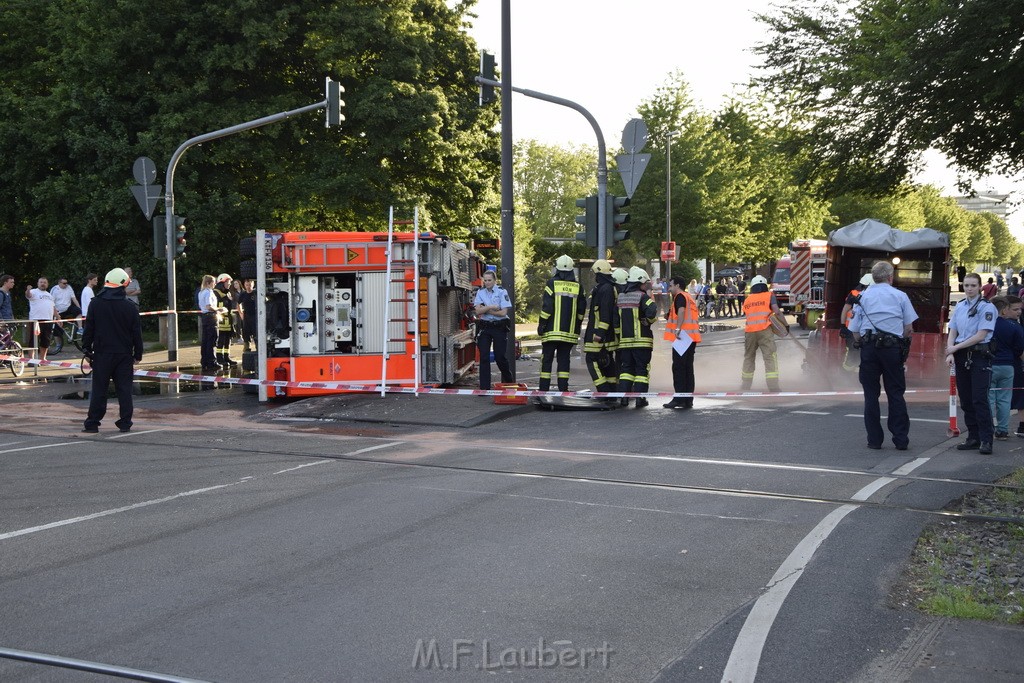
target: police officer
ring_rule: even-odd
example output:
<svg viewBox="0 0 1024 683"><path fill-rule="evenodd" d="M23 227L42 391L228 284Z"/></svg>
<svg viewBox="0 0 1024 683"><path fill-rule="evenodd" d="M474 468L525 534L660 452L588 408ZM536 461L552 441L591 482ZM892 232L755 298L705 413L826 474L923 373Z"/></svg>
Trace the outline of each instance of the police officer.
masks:
<svg viewBox="0 0 1024 683"><path fill-rule="evenodd" d="M998 316L997 308L981 296L981 277L974 272L964 276L963 285L966 298L956 305L950 322L946 350L946 362L951 367L955 367L957 391L968 432L968 439L957 446L958 450L978 450L982 454L992 454L993 427L988 395L991 376L991 354L989 346Z"/></svg>
<svg viewBox="0 0 1024 683"><path fill-rule="evenodd" d="M615 349L616 311L616 293L611 274L612 270L611 264L605 259L597 259L590 268L596 277L596 284L591 294L587 327L584 339L585 361L597 391L606 392L617 392L618 372L613 355ZM619 404L617 399L608 399L607 403Z"/></svg>
<svg viewBox="0 0 1024 683"><path fill-rule="evenodd" d="M539 386L540 391L550 391L552 365L557 356L557 381L558 391L568 392L569 368L571 350L578 341L585 313L586 297L575 277L573 259L566 254L556 258L554 276L548 280L544 290L540 318L537 331L542 340L542 359Z"/></svg>
<svg viewBox="0 0 1024 683"><path fill-rule="evenodd" d="M634 266L628 272L624 291L618 295L616 304L618 315L617 338L620 367L618 378L618 390L624 392L634 392L642 393L648 391L650 366L653 350L653 333L651 328L658 315L657 305L645 288L651 277L642 269ZM636 400L636 409L648 406L648 399L639 396ZM619 403L624 407L629 405L629 398L623 397Z"/></svg>
<svg viewBox="0 0 1024 683"><path fill-rule="evenodd" d="M907 450L909 443L909 418L904 394L906 387L904 364L912 333L912 323L919 318L905 293L891 286L894 272L892 264L879 260L871 269L872 285L864 290L855 304L849 327L854 339L854 345L860 347L860 359L859 379L864 391L864 421L867 434L868 448L880 450L884 437L880 416L879 395L884 384L888 405L888 428L896 450Z"/></svg>
<svg viewBox="0 0 1024 683"><path fill-rule="evenodd" d="M480 388L486 390L491 388L490 350L493 344L495 361L500 371L503 383L511 383L513 379L506 355L510 322L509 314L512 305L506 290L496 284L496 276L494 271L486 271L482 277L482 286L477 292L474 299L474 309L477 316L476 328L477 332L476 342L479 354L479 372Z"/></svg>
<svg viewBox="0 0 1024 683"><path fill-rule="evenodd" d="M237 366L239 361L230 358L230 349L233 333L232 320L230 312L235 306L231 292L232 277L226 273L221 273L217 278L214 293L217 299L217 314L216 319L217 327L216 360L224 369Z"/></svg>
<svg viewBox="0 0 1024 683"><path fill-rule="evenodd" d="M131 393L134 363L143 359L143 344L139 308L126 297L125 289L131 279L122 268L114 268L106 274L104 288L90 303L82 341L84 353L91 358L92 384L89 407L82 433L96 433L106 412L109 381L113 380L119 404L119 418L115 423L121 432L129 432L132 426L133 404Z"/></svg>

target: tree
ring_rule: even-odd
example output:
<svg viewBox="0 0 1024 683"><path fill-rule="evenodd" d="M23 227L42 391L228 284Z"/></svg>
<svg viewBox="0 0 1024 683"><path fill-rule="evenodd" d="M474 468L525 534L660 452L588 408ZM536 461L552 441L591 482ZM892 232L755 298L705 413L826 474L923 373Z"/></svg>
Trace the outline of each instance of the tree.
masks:
<svg viewBox="0 0 1024 683"><path fill-rule="evenodd" d="M258 228L300 230L381 230L391 204L403 215L421 205L424 227L461 238L468 227L497 220L497 161L496 108L479 108L474 81L478 59L475 43L461 30L471 3L422 0L369 3L356 0L212 0L200 3L171 0L156 5L55 0L11 0L0 15L0 52L6 64L0 79L0 156L9 162L0 166L0 235L8 265L16 274L105 272L112 265L131 264L148 283L164 280L163 263L151 260L150 229L128 192L134 158L149 155L162 169L178 145L192 136L322 100L325 74L345 85L346 120L341 129L324 129L323 114L309 114L190 149L180 163L175 180L176 212L189 218L190 259L179 261L181 296L185 302L203 272L235 272L238 238Z"/></svg>
<svg viewBox="0 0 1024 683"><path fill-rule="evenodd" d="M939 0L909 3L902 0L801 0L761 18L771 32L769 40L755 49L764 59L764 74L755 81L772 93L775 101L811 126L807 142L815 152L818 168L841 190L890 188L901 184L926 148L937 147L964 170L980 175L992 172L1013 173L1024 169L1024 102L1019 85L1024 79L1024 29L1019 5L1001 0Z"/></svg>
<svg viewBox="0 0 1024 683"><path fill-rule="evenodd" d="M971 238L967 247L961 255L961 262L965 264L971 264L990 263L993 257L993 241L989 223L981 213L968 213L967 218L971 226ZM968 265L969 271L972 266Z"/></svg>
<svg viewBox="0 0 1024 683"><path fill-rule="evenodd" d="M1007 265L1014 263L1019 251L1020 245L1010 232L1006 221L992 212L980 212L979 215L987 225L992 244L992 261L994 265L1005 267Z"/></svg>
<svg viewBox="0 0 1024 683"><path fill-rule="evenodd" d="M882 196L878 196L861 193L849 193L835 198L831 205L832 218L825 223L825 232L865 219L875 219L901 230L913 230L925 226L926 221L920 198L909 188L902 188L899 192Z"/></svg>
<svg viewBox="0 0 1024 683"><path fill-rule="evenodd" d="M582 228L575 223L575 218L581 211L575 204L576 199L595 194L597 186L596 175L597 151L589 146L570 146L566 148L542 144L535 140L519 141L514 148L516 214L524 218L527 229L536 236L571 238Z"/></svg>
<svg viewBox="0 0 1024 683"><path fill-rule="evenodd" d="M958 262L962 260L961 255L970 245L971 236L970 232L972 227L968 212L958 205L955 200L941 196L938 189L933 186L925 186L917 189L917 193L924 215L924 226L947 233L950 238L950 250L952 259Z"/></svg>

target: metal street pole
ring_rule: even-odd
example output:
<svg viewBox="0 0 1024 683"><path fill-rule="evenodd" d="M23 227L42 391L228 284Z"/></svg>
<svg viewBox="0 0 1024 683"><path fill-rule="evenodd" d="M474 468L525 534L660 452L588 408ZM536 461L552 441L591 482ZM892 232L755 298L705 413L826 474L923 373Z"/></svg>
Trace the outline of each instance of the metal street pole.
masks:
<svg viewBox="0 0 1024 683"><path fill-rule="evenodd" d="M501 53L501 65L503 77L501 87L501 263L501 281L504 288L515 296L514 213L512 110L511 81L511 63L510 10L511 0L502 0L501 11L502 22ZM515 334L515 316L512 312L510 333L507 340L506 353L512 378L516 380Z"/></svg>
<svg viewBox="0 0 1024 683"><path fill-rule="evenodd" d="M671 144L675 131L668 131L666 141L666 242L671 242ZM671 279L671 258L665 260L665 265L666 279Z"/></svg>

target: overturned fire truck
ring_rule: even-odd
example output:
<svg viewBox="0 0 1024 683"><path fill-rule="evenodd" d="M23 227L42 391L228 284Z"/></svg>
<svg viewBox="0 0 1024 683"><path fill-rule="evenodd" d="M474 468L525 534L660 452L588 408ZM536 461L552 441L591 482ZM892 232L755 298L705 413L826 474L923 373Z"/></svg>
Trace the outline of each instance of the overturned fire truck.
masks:
<svg viewBox="0 0 1024 683"><path fill-rule="evenodd" d="M324 383L413 387L452 384L475 367L474 331L468 312L472 310L473 282L478 280L483 265L477 256L459 243L431 232L395 232L391 222L387 232L260 232L241 243L241 255L256 257L240 264L241 278L256 280L257 318L257 350L243 355L243 371L262 380L309 383L300 387L259 387L260 399L342 393L344 388L317 386Z"/></svg>

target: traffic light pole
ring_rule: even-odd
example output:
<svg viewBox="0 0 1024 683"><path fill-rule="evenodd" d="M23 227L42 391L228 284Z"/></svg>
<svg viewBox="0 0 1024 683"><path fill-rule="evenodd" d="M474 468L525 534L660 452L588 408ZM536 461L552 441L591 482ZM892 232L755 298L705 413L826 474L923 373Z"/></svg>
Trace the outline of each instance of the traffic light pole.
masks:
<svg viewBox="0 0 1024 683"><path fill-rule="evenodd" d="M293 110L272 115L195 137L184 142L173 154L168 165L166 175L165 214L167 243L166 248L168 310L172 312L168 314L168 360L173 362L178 360L178 333L176 300L175 235L174 212L174 175L177 164L186 150L195 145L221 138L236 133L246 131L308 112L327 108L330 102L326 99L320 102Z"/></svg>
<svg viewBox="0 0 1024 683"><path fill-rule="evenodd" d="M537 99L568 107L580 113L588 120L595 132L598 145L598 165L597 169L598 191L598 235L597 258L605 258L607 253L606 214L607 176L606 149L602 132L597 122L591 114L579 104L569 100L527 89L511 87L512 91ZM501 82L477 76L475 80L479 84L497 87L504 87Z"/></svg>

